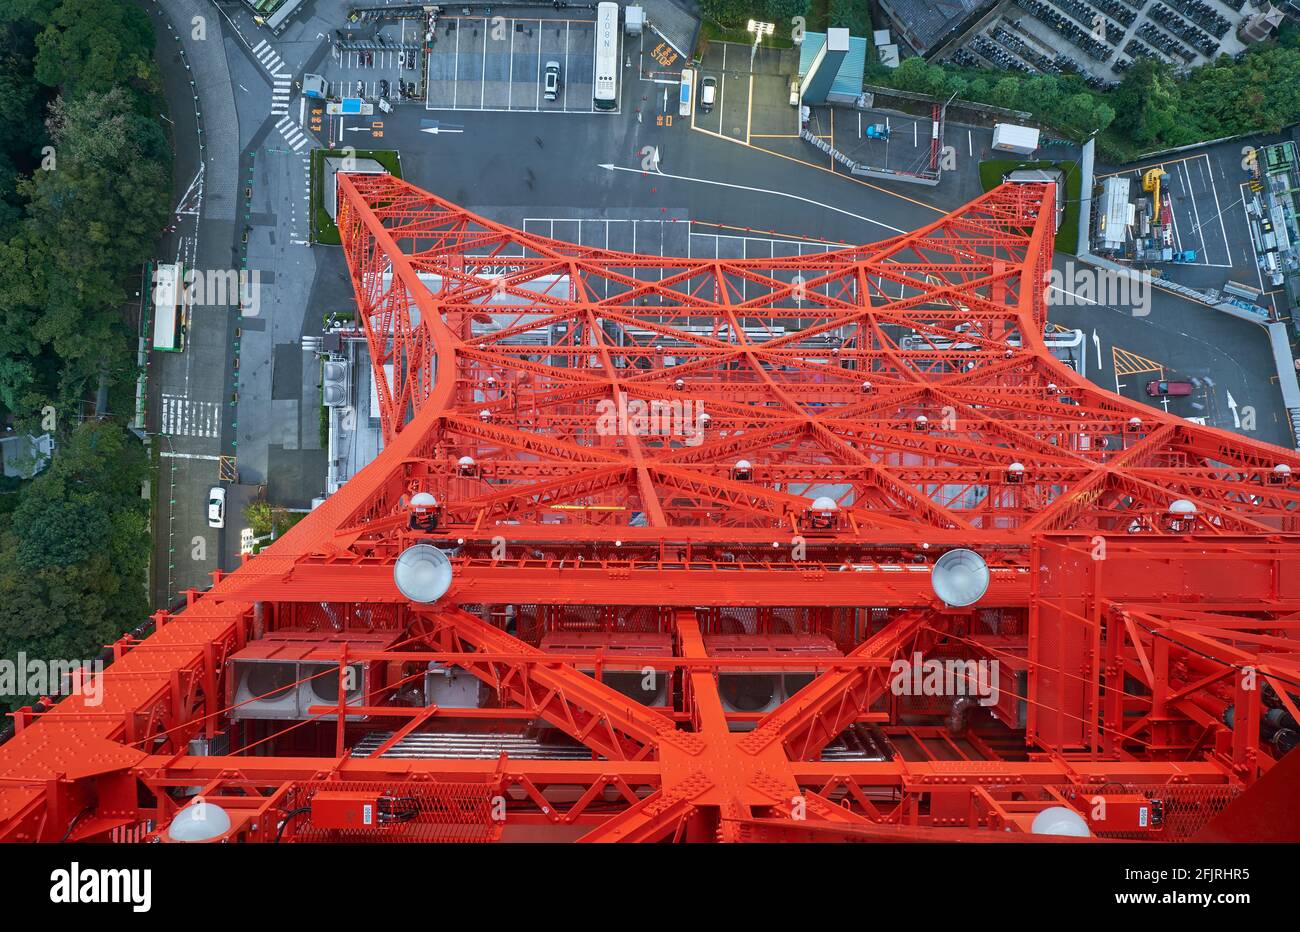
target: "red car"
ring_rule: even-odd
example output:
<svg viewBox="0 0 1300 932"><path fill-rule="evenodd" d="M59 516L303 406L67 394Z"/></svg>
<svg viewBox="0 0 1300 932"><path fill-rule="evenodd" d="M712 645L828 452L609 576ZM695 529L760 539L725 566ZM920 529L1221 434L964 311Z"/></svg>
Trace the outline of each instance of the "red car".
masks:
<svg viewBox="0 0 1300 932"><path fill-rule="evenodd" d="M1146 384L1146 392L1150 397L1173 396L1190 396L1194 387L1191 382L1181 381L1152 380Z"/></svg>

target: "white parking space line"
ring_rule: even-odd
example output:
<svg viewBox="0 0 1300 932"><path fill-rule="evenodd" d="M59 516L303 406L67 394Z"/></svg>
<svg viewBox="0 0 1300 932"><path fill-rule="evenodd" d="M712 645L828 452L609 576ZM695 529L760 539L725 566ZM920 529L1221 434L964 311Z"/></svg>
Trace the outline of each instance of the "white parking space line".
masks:
<svg viewBox="0 0 1300 932"><path fill-rule="evenodd" d="M1192 196L1191 199L1195 224L1194 230L1197 234L1201 245L1200 257L1200 264L1209 264L1209 257L1201 222L1196 196ZM1187 178L1189 191L1191 190L1191 174L1190 170L1184 162L1184 172ZM1197 166L1202 169L1203 172L1203 166Z"/></svg>
<svg viewBox="0 0 1300 932"><path fill-rule="evenodd" d="M596 61L594 49L577 49L580 55L589 52L592 60L590 101L584 109L580 100L571 109L568 105L568 90L574 43L582 44L586 36L594 39L594 20L510 18L511 36L509 52L507 103L505 107L483 105L486 98L486 38L483 50L477 52L467 49L466 55L479 54L483 56L480 72L480 98L477 104L468 103L462 107L459 98L459 84L472 78L461 79L459 69L459 44L460 28L455 28L456 42L451 53L429 52L430 63L434 54L451 55L453 59L450 76L444 79L453 85L450 104L444 99L435 101L433 84L428 85L426 96L426 110L474 110L483 112L622 113L620 106L611 111L602 111L594 105ZM515 79L513 33L519 31L519 24L530 24L538 37L535 47L520 49L518 53L525 58L531 54L536 56L535 72L536 90L533 108L514 107L513 90ZM543 109L543 65L549 54L561 63L561 81L559 98L550 106ZM563 23L563 38L555 41L564 47L559 51L548 51L543 36L547 28L554 28L559 32ZM574 23L592 31L574 35L572 28ZM457 20L489 22L481 17L458 17ZM620 100L623 86L629 79L620 76ZM620 56L623 46L623 36L619 35Z"/></svg>
<svg viewBox="0 0 1300 932"><path fill-rule="evenodd" d="M452 109L457 109L457 91L459 83L459 38L461 31L458 24L455 31L456 35L455 54L452 73L452 84L453 94Z"/></svg>

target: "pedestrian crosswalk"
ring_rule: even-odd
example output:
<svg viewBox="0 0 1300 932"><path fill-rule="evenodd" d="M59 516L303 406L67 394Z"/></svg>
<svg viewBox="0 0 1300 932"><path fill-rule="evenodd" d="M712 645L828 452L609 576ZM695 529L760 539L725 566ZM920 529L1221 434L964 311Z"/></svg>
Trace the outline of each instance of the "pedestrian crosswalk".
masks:
<svg viewBox="0 0 1300 932"><path fill-rule="evenodd" d="M274 77L279 76L283 61L267 41L263 40L252 50L253 54L268 73Z"/></svg>
<svg viewBox="0 0 1300 932"><path fill-rule="evenodd" d="M310 138L287 114L277 122L276 128L295 153L310 143Z"/></svg>
<svg viewBox="0 0 1300 932"><path fill-rule="evenodd" d="M160 428L162 433L171 436L186 436L214 438L219 437L220 423L220 403L197 401L186 397L164 393L161 399L162 403Z"/></svg>
<svg viewBox="0 0 1300 932"><path fill-rule="evenodd" d="M282 70L283 61L270 44L263 40L252 51L255 57L271 78L273 85L272 92L271 115L282 116L288 114L293 91L293 74Z"/></svg>
<svg viewBox="0 0 1300 932"><path fill-rule="evenodd" d="M273 93L271 111L272 115L283 115L289 113L289 106L292 93L292 77L274 77L273 82Z"/></svg>

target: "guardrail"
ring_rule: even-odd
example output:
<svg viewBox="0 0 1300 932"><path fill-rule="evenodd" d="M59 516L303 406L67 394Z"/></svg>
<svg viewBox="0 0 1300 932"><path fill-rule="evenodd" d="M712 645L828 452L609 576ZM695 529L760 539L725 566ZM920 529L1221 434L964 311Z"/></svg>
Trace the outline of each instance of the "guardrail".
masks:
<svg viewBox="0 0 1300 932"><path fill-rule="evenodd" d="M884 168L869 168L863 166L819 137L812 133L806 128L801 128L800 136L847 168L852 175L907 182L935 186L940 182L940 172L930 175L900 172Z"/></svg>

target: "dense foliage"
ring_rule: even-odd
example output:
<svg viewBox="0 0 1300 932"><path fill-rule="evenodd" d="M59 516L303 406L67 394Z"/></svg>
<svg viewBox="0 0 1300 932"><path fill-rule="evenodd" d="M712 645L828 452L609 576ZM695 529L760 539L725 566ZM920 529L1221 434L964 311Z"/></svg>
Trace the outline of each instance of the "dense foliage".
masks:
<svg viewBox="0 0 1300 932"><path fill-rule="evenodd" d="M1147 62L1136 64L1114 95L1117 114L1115 130L1141 148L1157 149L1254 131L1275 132L1300 119L1300 29L1288 29L1274 42L1252 48L1237 62L1225 56L1180 78L1173 75L1165 65Z"/></svg>
<svg viewBox="0 0 1300 932"><path fill-rule="evenodd" d="M33 426L42 407L50 402L69 415L105 370L119 378L130 378L134 364L121 309L160 228L165 225L170 194L170 154L156 116L158 79L152 60L152 25L143 9L115 0L9 0L0 6L0 117L8 131L0 136L0 416L11 416L23 427Z"/></svg>
<svg viewBox="0 0 1300 932"><path fill-rule="evenodd" d="M143 447L116 423L88 421L66 435L50 467L27 486L14 513L0 517L0 657L16 662L20 653L45 660L88 660L98 656L102 648L147 618L148 608L141 571L149 551L148 503L140 497L140 484L147 472ZM0 696L0 707L15 708L37 697Z"/></svg>
<svg viewBox="0 0 1300 932"><path fill-rule="evenodd" d="M943 97L950 97L1030 112L1041 122L1076 140L1099 131L1103 151L1115 158L1254 131L1273 132L1300 120L1300 30L1290 26L1276 40L1253 46L1238 60L1225 56L1180 76L1162 62L1137 60L1118 87L1108 93L1089 89L1078 76L1028 76L931 64L917 58L905 60L896 70L869 65L867 82Z"/></svg>
<svg viewBox="0 0 1300 932"><path fill-rule="evenodd" d="M701 0L700 10L703 17L725 27L744 29L749 18L774 23L779 32L788 33L794 16L806 16L809 9L809 0Z"/></svg>
<svg viewBox="0 0 1300 932"><path fill-rule="evenodd" d="M1059 128L1061 132L1079 138L1085 137L1095 130L1105 130L1117 116L1105 95L1089 89L1082 79L1073 75L1032 77L1002 72L982 72L929 63L916 56L904 60L896 70L875 66L868 69L867 81L947 99L954 95L963 100L1030 112L1042 122Z"/></svg>
<svg viewBox="0 0 1300 932"><path fill-rule="evenodd" d="M170 149L157 116L161 107L152 22L142 9L120 0L3 0L0 4L0 219L0 421L20 431L42 432L53 407L57 448L49 468L30 482L0 488L0 658L15 662L19 653L46 660L88 659L147 616L144 570L149 556L148 504L140 495L148 464L141 444L114 420L78 422L81 405L104 377L126 386L135 380L134 339L137 311L129 305L158 232L165 225L171 193ZM2 696L0 706L12 708L33 697Z"/></svg>

